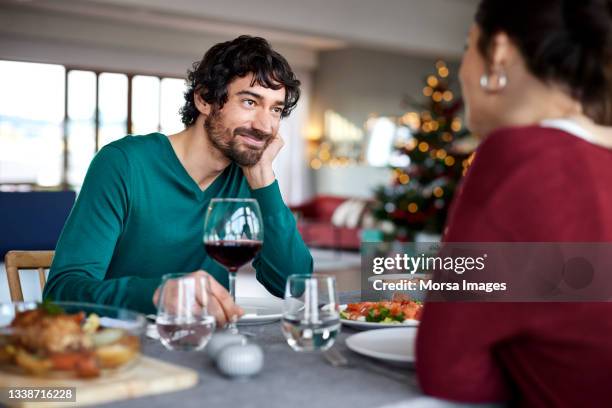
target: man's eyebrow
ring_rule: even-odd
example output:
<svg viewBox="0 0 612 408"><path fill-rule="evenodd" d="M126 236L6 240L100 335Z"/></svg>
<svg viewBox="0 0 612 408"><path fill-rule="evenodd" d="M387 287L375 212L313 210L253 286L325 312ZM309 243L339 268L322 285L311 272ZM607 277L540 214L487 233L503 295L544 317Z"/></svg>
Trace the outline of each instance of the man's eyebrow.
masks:
<svg viewBox="0 0 612 408"><path fill-rule="evenodd" d="M246 95L251 96L259 100L263 99L264 98L260 95L251 91L245 90L243 90L238 92L237 91L236 95Z"/></svg>
<svg viewBox="0 0 612 408"><path fill-rule="evenodd" d="M247 95L252 97L260 101L263 99L263 96L254 92L246 90L242 90L238 92L237 91L236 95ZM281 100L279 100L274 103L274 106L285 106L285 102Z"/></svg>

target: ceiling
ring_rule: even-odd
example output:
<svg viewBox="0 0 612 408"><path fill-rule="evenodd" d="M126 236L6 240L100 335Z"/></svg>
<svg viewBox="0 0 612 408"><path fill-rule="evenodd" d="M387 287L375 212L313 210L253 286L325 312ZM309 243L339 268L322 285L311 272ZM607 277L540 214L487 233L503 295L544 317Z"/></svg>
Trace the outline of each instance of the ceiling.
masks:
<svg viewBox="0 0 612 408"><path fill-rule="evenodd" d="M240 32L263 36L274 42L301 46L315 51L348 47L372 48L413 55L441 56L451 58L460 56L468 29L473 17L478 0L261 0L257 1L249 0L86 0L1 0L0 3L21 7L94 18L119 21L176 31L213 34L218 36L231 35Z"/></svg>

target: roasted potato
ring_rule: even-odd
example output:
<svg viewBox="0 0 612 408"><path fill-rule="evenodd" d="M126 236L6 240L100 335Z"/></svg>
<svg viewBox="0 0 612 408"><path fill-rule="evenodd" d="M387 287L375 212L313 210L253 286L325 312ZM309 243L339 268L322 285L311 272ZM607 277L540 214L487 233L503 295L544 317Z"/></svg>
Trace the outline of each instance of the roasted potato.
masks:
<svg viewBox="0 0 612 408"><path fill-rule="evenodd" d="M138 339L134 336L124 336L117 342L111 344L99 347L95 349L95 354L102 368L116 368L130 361L135 358L139 351L139 344Z"/></svg>

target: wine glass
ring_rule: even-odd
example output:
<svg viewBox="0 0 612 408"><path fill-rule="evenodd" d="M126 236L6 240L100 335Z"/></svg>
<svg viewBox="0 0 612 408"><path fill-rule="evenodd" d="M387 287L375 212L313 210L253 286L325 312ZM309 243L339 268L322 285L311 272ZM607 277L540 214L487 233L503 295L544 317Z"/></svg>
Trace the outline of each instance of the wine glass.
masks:
<svg viewBox="0 0 612 408"><path fill-rule="evenodd" d="M335 277L326 275L290 275L287 281L283 305L283 312L281 325L282 331L290 347L297 351L324 351L332 347L337 336L340 332L340 320Z"/></svg>
<svg viewBox="0 0 612 408"><path fill-rule="evenodd" d="M259 205L255 199L232 198L213 198L210 203L205 218L203 241L206 251L214 260L228 269L229 277L229 291L235 303L236 300L236 274L239 268L253 259L261 249L263 242L263 224ZM235 320L230 320L227 329L237 331Z"/></svg>
<svg viewBox="0 0 612 408"><path fill-rule="evenodd" d="M202 350L211 337L215 327L215 317L208 314L207 308L208 298L208 276L203 273L179 274L163 274L159 298L157 306L156 326L162 343L168 350L181 350L185 351Z"/></svg>

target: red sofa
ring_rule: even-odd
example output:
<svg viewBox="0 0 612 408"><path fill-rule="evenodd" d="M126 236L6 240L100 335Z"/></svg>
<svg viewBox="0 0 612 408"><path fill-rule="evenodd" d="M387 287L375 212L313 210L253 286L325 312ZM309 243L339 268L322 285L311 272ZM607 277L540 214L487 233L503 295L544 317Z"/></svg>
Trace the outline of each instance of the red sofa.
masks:
<svg viewBox="0 0 612 408"><path fill-rule="evenodd" d="M306 203L296 206L289 207L295 215L296 214L298 228L306 244L311 247L336 249L347 250L359 250L360 246L360 227L353 228L341 226L336 226L332 224L332 217L336 209L349 198L343 197L324 195L318 195Z"/></svg>

